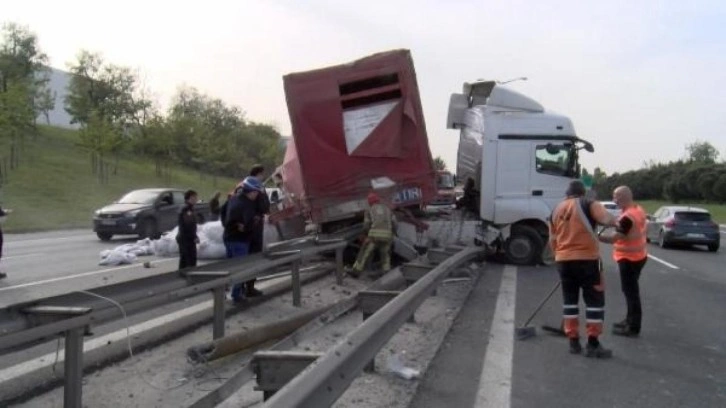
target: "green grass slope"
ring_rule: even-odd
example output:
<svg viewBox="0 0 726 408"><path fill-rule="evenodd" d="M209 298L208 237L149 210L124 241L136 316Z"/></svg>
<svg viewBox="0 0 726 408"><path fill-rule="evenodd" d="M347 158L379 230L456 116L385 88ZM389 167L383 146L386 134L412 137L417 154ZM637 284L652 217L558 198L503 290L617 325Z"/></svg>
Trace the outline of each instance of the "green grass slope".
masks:
<svg viewBox="0 0 726 408"><path fill-rule="evenodd" d="M92 171L90 156L76 145L78 137L75 131L43 126L39 135L25 139L21 150L19 167L9 172L0 190L0 204L5 208L10 208L14 210L2 227L4 232L24 232L71 228L90 228L93 211L116 200L130 190L149 187L171 187L185 189L191 188L199 192L202 199L208 201L216 190L227 192L238 180L231 178L216 178L216 186L211 176L202 176L196 171L177 167L172 169L171 184L155 174L155 166L152 160L128 155L120 160L117 175L110 175L108 184L101 185ZM0 165L9 161L9 142L4 140L0 142Z"/></svg>

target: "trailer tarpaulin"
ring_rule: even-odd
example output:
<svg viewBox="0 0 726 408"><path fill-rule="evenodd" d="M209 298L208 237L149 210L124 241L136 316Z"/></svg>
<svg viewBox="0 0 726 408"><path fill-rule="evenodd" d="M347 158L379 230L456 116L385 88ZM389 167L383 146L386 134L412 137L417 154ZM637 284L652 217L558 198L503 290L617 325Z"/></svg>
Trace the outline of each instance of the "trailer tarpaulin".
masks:
<svg viewBox="0 0 726 408"><path fill-rule="evenodd" d="M362 199L372 187L372 179L388 179L395 185L392 200L395 204L406 205L425 203L435 196L435 172L426 133L412 58L408 50L396 50L377 54L346 64L306 72L289 74L284 77L284 85L293 132L293 141L289 144L284 166L284 182L287 190L305 201L315 221L324 221L328 218L321 211L331 206ZM353 211L357 207L348 205L341 213Z"/></svg>

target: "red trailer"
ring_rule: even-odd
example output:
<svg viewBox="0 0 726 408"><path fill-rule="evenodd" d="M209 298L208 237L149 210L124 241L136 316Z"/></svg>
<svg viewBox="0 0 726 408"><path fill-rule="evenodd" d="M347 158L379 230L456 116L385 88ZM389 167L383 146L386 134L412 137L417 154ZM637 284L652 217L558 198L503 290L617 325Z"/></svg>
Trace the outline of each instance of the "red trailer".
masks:
<svg viewBox="0 0 726 408"><path fill-rule="evenodd" d="M346 64L286 75L283 80L294 139L288 145L283 171L283 182L289 208L275 218L283 219L302 214L323 228L357 218L367 206L366 195L375 188L396 207L418 207L432 200L436 193L436 173L429 147L412 57L408 50L395 50L372 55Z"/></svg>

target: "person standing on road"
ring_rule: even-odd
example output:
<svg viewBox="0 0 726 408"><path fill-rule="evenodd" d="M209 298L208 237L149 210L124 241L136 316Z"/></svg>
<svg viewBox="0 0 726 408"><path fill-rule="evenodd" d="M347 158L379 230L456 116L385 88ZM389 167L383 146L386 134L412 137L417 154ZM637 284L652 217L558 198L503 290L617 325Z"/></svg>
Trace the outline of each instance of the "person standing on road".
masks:
<svg viewBox="0 0 726 408"><path fill-rule="evenodd" d="M607 358L612 357L612 351L603 347L599 340L602 330L605 300L603 279L600 266L599 242L594 232L595 225L615 226L615 218L598 202L585 199L586 190L582 181L576 180L571 182L566 193L567 198L554 209L550 221L550 243L562 284L564 328L566 335L569 339L571 353L576 354L582 353L582 347L579 338L579 295L581 289L586 306L586 330L588 338L586 349L586 357Z"/></svg>
<svg viewBox="0 0 726 408"><path fill-rule="evenodd" d="M228 258L243 257L248 254L254 231L254 224L257 213L257 206L256 201L262 188L261 184L255 178L248 178L241 184L241 188L236 189L235 193L225 204L226 214L223 219L224 231L224 240ZM231 294L233 301L238 302L242 300L243 296L241 292L242 284L237 284L233 286Z"/></svg>
<svg viewBox="0 0 726 408"><path fill-rule="evenodd" d="M257 181L260 187L260 191L256 199L256 215L251 238L249 250L249 254L262 253L264 245L264 233L265 217L270 211L270 201L263 184L264 180L264 174L265 170L263 166L258 164L253 166L246 181L251 178ZM255 288L256 278L252 280L245 282L246 296L251 297L261 296L263 292Z"/></svg>
<svg viewBox="0 0 726 408"><path fill-rule="evenodd" d="M13 212L13 210L9 209L4 209L0 207L0 217L5 217ZM2 257L2 252L4 240L2 229L1 227L0 230L0 260ZM1 271L0 272L0 279L6 278L7 274Z"/></svg>
<svg viewBox="0 0 726 408"><path fill-rule="evenodd" d="M197 266L197 245L199 241L197 234L197 215L195 211L195 206L198 201L198 194L193 190L189 190L184 193L185 205L181 210L178 217L178 233L176 238L179 248L180 257L179 260L179 270L191 267Z"/></svg>
<svg viewBox="0 0 726 408"><path fill-rule="evenodd" d="M352 276L357 277L361 274L373 250L378 249L381 260L383 272L388 272L391 268L391 247L393 239L393 232L395 228L395 222L393 214L390 208L381 202L380 198L375 192L371 192L367 198L370 208L365 212L364 221L364 228L367 232L363 245L352 268L349 272Z"/></svg>
<svg viewBox="0 0 726 408"><path fill-rule="evenodd" d="M647 259L646 226L646 212L634 202L631 189L626 186L620 186L613 191L613 200L622 211L617 221L616 232L612 236L600 235L600 242L613 243L613 257L618 265L622 291L625 297L627 306L627 314L624 320L613 325L613 334L629 337L638 337L641 329L642 313L639 285L639 278Z"/></svg>

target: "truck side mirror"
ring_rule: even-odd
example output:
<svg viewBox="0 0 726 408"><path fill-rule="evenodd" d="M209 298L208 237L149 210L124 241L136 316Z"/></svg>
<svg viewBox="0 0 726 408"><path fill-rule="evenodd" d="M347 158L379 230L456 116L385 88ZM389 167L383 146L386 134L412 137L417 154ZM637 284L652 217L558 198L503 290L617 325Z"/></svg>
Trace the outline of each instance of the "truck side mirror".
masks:
<svg viewBox="0 0 726 408"><path fill-rule="evenodd" d="M554 145L550 143L549 142L546 146L546 152L551 155L557 155L559 152L560 154L560 146Z"/></svg>

